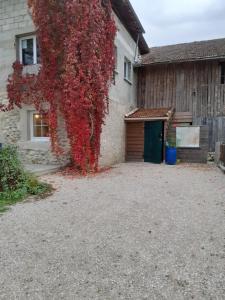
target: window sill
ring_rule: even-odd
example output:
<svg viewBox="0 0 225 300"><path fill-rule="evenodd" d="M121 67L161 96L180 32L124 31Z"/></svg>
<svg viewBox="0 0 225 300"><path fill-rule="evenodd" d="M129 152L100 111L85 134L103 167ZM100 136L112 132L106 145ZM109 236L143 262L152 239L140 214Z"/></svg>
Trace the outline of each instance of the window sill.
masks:
<svg viewBox="0 0 225 300"><path fill-rule="evenodd" d="M32 142L36 143L39 142L41 143L46 142L50 142L50 139L48 138L33 138L29 141Z"/></svg>
<svg viewBox="0 0 225 300"><path fill-rule="evenodd" d="M23 65L23 74L29 73L27 74L33 74L37 75L39 71L41 66L39 65L41 64L33 64L29 65Z"/></svg>
<svg viewBox="0 0 225 300"><path fill-rule="evenodd" d="M129 80L125 78L124 77L124 82L125 80L128 84L132 85L132 82Z"/></svg>

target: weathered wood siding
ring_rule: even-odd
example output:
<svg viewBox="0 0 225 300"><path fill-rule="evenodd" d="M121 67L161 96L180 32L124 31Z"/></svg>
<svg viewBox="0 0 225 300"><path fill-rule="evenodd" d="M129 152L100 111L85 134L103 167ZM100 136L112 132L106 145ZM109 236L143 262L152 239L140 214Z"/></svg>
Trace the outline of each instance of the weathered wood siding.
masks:
<svg viewBox="0 0 225 300"><path fill-rule="evenodd" d="M220 160L223 164L225 167L225 144L222 144L220 147Z"/></svg>
<svg viewBox="0 0 225 300"><path fill-rule="evenodd" d="M170 107L170 106L175 108L177 112L191 112L193 116L193 123L197 125L208 125L209 127L210 151L214 151L216 141L221 141L225 140L225 85L220 84L221 80L221 69L218 61L204 61L204 62L158 65L154 65L139 69L138 102L138 106L147 108Z"/></svg>
<svg viewBox="0 0 225 300"><path fill-rule="evenodd" d="M126 125L126 161L143 161L144 147L144 122L127 122Z"/></svg>
<svg viewBox="0 0 225 300"><path fill-rule="evenodd" d="M225 117L221 117L223 116L219 117L202 117L193 118L193 125L207 125L209 129L209 151L215 151L215 146L217 142L225 142Z"/></svg>

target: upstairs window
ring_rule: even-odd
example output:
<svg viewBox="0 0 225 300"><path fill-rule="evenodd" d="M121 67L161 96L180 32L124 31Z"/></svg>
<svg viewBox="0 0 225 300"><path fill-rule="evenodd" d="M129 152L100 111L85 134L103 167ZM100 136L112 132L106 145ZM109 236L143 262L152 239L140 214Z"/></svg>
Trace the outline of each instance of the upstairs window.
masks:
<svg viewBox="0 0 225 300"><path fill-rule="evenodd" d="M20 62L24 65L32 65L40 63L40 54L36 36L34 35L32 36L26 36L19 39L19 48Z"/></svg>
<svg viewBox="0 0 225 300"><path fill-rule="evenodd" d="M115 65L113 73L112 82L115 86L116 83L116 74L118 74L117 68L118 66L118 53L117 46L114 46L114 53L115 61Z"/></svg>
<svg viewBox="0 0 225 300"><path fill-rule="evenodd" d="M222 62L221 65L221 84L225 84L225 62Z"/></svg>
<svg viewBox="0 0 225 300"><path fill-rule="evenodd" d="M47 114L42 114L34 112L32 112L31 115L31 140L36 141L48 141L49 139L49 119Z"/></svg>
<svg viewBox="0 0 225 300"><path fill-rule="evenodd" d="M117 71L118 65L118 50L117 46L114 46L114 50L115 62L115 71Z"/></svg>
<svg viewBox="0 0 225 300"><path fill-rule="evenodd" d="M131 77L132 75L132 65L131 61L129 61L126 57L124 60L124 79L129 82L131 83L132 79Z"/></svg>

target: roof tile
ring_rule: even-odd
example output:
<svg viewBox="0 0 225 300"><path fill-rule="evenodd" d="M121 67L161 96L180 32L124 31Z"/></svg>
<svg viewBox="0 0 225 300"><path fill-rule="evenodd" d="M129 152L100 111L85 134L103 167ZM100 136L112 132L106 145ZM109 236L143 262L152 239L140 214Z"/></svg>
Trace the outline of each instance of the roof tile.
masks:
<svg viewBox="0 0 225 300"><path fill-rule="evenodd" d="M166 108L148 109L141 108L139 109L127 116L126 115L126 119L146 119L163 118L167 118L169 115L169 111L170 113L171 108Z"/></svg>
<svg viewBox="0 0 225 300"><path fill-rule="evenodd" d="M219 39L204 41L189 43L180 44L157 47L150 48L150 52L142 57L141 65L146 65L162 63L182 62L202 60L224 58L225 60L225 38Z"/></svg>

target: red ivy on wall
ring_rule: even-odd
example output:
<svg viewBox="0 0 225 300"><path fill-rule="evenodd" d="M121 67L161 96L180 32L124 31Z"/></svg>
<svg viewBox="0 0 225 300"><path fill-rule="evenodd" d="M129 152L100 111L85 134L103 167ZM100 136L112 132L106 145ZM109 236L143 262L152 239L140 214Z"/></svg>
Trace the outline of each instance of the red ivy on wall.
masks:
<svg viewBox="0 0 225 300"><path fill-rule="evenodd" d="M116 31L110 0L27 0L32 15L33 21L37 29L37 36L41 53L41 66L37 75L23 74L23 67L17 62L13 64L14 71L8 82L8 90L9 104L8 109L12 109L15 105L20 108L23 103L33 103L38 111L44 112L44 103L48 102L49 123L52 146L53 151L59 153L58 130L59 114L64 118L68 137L70 144L72 161L84 173L97 170L100 151L100 137L104 120L108 107L108 94L114 67L114 42Z"/></svg>

